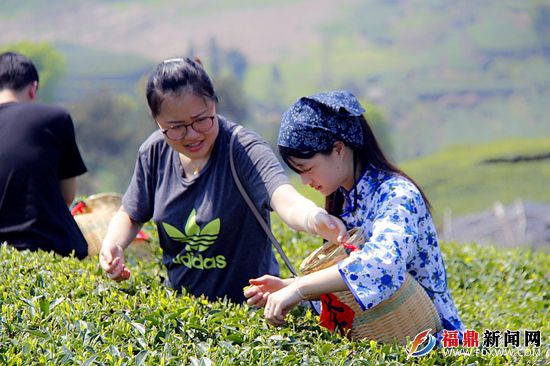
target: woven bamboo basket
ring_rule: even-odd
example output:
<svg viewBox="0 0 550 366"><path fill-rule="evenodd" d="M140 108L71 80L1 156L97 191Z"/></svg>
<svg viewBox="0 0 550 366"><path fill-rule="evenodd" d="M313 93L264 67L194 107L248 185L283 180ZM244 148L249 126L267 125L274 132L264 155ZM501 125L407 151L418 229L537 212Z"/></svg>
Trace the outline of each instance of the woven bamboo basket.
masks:
<svg viewBox="0 0 550 366"><path fill-rule="evenodd" d="M427 329L437 332L442 329L440 318L433 303L425 291L411 275L407 273L404 283L390 298L367 310L363 311L350 291L345 291L334 293L337 298L351 308L355 314L354 320L351 329L347 335L354 340L368 339L384 343L391 343L396 342L401 345L405 345L409 339L413 339L419 333ZM342 245L328 242L310 254L301 264L300 271L305 274L311 273L331 266L343 260L348 254ZM350 238L347 243L360 247L364 242L364 237L361 229L353 229L349 232Z"/></svg>
<svg viewBox="0 0 550 366"><path fill-rule="evenodd" d="M88 255L91 256L98 254L101 248L102 242L106 234L110 220L119 208L121 204L121 196L116 193L100 193L90 196L84 200L84 207L81 213L75 215L74 218L85 238L88 244Z"/></svg>
<svg viewBox="0 0 550 366"><path fill-rule="evenodd" d="M88 244L88 256L99 254L103 240L107 232L110 221L121 205L122 198L120 194L116 193L101 193L92 195L83 201L83 207L73 216ZM132 252L139 257L144 258L151 256L152 252L152 248L149 244L149 237L145 232L140 230L140 231L130 246L128 250Z"/></svg>

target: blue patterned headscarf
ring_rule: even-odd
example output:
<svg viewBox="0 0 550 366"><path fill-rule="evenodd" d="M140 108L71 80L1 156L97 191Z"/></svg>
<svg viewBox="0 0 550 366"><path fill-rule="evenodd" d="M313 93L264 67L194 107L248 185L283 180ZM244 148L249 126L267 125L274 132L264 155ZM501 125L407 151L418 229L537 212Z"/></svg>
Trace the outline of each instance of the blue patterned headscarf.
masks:
<svg viewBox="0 0 550 366"><path fill-rule="evenodd" d="M283 114L278 139L278 146L290 148L301 151L319 151L330 150L337 139L349 145L359 148L363 146L363 136L359 117L365 111L353 94L348 91L331 91L324 92L301 98L297 101Z"/></svg>

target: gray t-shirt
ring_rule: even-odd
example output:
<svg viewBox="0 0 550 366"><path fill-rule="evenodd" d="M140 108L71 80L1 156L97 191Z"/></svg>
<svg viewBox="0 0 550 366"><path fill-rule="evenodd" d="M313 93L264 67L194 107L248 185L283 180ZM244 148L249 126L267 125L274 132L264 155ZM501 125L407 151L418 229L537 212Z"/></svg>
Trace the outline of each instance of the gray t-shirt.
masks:
<svg viewBox="0 0 550 366"><path fill-rule="evenodd" d="M267 274L278 275L279 269L268 239L239 192L231 174L228 151L231 133L237 125L218 116L220 127L212 154L207 164L195 179L187 180L177 152L166 143L161 131L155 131L140 147L133 177L123 199L123 207L133 220L144 223L152 218L157 225L160 244L163 250L163 261L168 271L169 280L176 290L186 288L195 295L205 294L211 299L225 296L236 302L244 301L243 289L248 283L248 279ZM265 220L269 222L270 198L275 189L289 180L270 147L261 137L247 129L242 129L235 140L234 151L236 169L243 184Z"/></svg>

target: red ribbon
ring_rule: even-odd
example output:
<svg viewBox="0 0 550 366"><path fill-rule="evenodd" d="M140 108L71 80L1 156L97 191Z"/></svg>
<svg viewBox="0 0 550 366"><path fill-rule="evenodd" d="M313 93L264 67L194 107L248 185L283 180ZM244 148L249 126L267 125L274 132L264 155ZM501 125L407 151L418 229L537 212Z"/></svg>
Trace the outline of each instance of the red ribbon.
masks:
<svg viewBox="0 0 550 366"><path fill-rule="evenodd" d="M357 250L359 250L359 248L352 244L346 242L342 242L343 247L349 251L349 252Z"/></svg>
<svg viewBox="0 0 550 366"><path fill-rule="evenodd" d="M352 327L355 314L351 308L341 301L333 294L325 294L320 297L322 304L322 309L320 317L320 325L332 331L338 330L340 333L345 335Z"/></svg>
<svg viewBox="0 0 550 366"><path fill-rule="evenodd" d="M78 201L73 207L71 210L71 215L74 216L78 214L83 213L83 211L86 206L86 204L82 201Z"/></svg>

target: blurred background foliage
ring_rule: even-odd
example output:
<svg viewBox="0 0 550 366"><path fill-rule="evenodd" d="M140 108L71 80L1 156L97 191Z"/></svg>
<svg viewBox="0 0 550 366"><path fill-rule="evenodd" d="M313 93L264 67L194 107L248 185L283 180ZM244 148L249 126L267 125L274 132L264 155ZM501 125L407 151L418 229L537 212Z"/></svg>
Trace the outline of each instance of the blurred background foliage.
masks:
<svg viewBox="0 0 550 366"><path fill-rule="evenodd" d="M0 44L0 53L11 51L21 53L32 59L39 72L39 88L38 101L45 102L52 102L56 101L55 94L60 82L66 71L66 62L65 58L52 44L45 42L37 42L37 43L26 41L4 45Z"/></svg>
<svg viewBox="0 0 550 366"><path fill-rule="evenodd" d="M102 191L125 191L134 166L138 146L156 126L149 115L144 95L146 79L160 59L184 55L199 58L213 78L220 101L218 112L260 133L275 147L281 113L297 98L323 90L347 88L356 94L366 108L366 116L388 155L423 185L439 212L448 207L460 213L476 210L493 199L500 199L505 203L518 198L550 202L550 191L543 189L550 166L547 161L499 165L497 175L488 172L494 167L476 163L475 152L489 149L496 155L548 153L548 144L531 142L531 138L550 139L550 88L550 4L543 0L482 2L347 0L335 4L329 1L264 1L232 0L221 4L215 1L79 1L57 0L46 3L38 1L5 1L0 14L0 48L20 51L35 60L41 72L40 100L65 105L73 115L77 129L77 137L90 172L79 180L82 195ZM518 172L516 184L506 184L506 178ZM532 146L539 150L523 152L517 146ZM323 199L304 187L303 191L318 201Z"/></svg>

